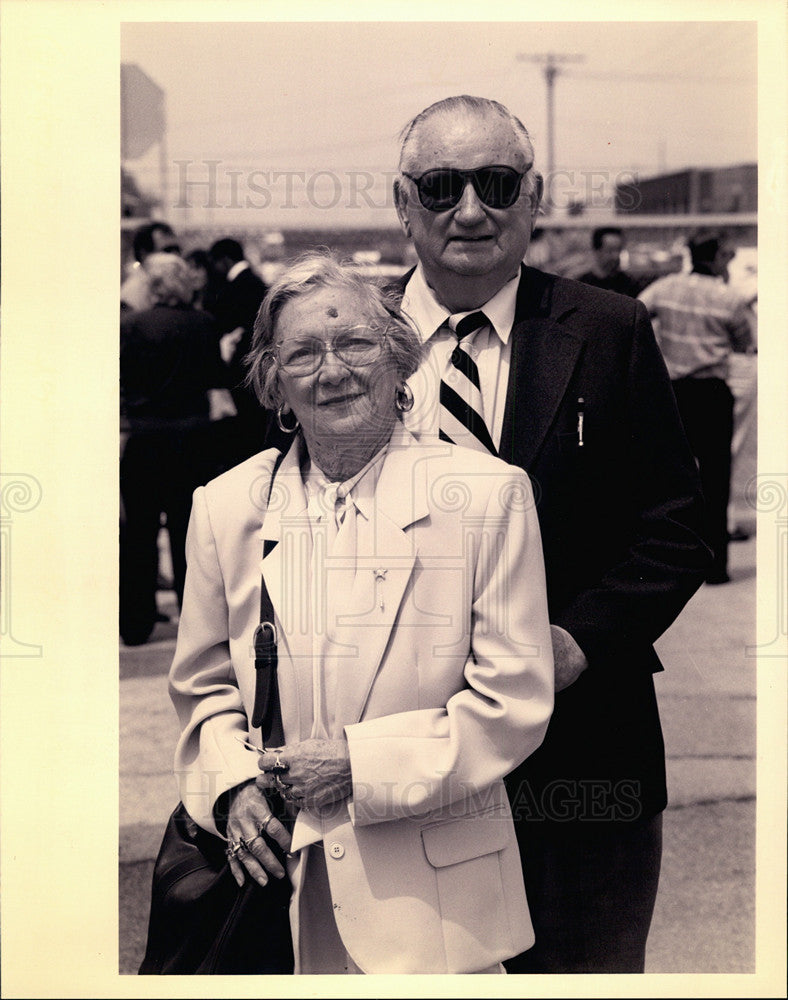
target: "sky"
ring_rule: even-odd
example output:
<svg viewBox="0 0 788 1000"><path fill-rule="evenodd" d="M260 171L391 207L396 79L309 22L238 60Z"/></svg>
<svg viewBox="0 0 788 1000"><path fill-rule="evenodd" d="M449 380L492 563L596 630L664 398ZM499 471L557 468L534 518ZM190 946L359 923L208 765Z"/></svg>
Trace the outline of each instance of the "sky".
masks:
<svg viewBox="0 0 788 1000"><path fill-rule="evenodd" d="M543 57L552 52L560 66L554 89L555 190L560 208L572 196L598 207L610 204L612 185L633 173L643 176L694 166L720 166L757 160L757 33L754 21L610 22L522 21L499 22L456 21L216 23L126 22L121 25L121 60L136 64L166 92L166 195L170 219L179 224L396 225L390 192L399 129L424 107L450 94L467 93L499 99L524 121L533 137L538 166L545 172L547 160L547 104ZM144 156L124 163L145 190L163 190L158 144Z"/></svg>

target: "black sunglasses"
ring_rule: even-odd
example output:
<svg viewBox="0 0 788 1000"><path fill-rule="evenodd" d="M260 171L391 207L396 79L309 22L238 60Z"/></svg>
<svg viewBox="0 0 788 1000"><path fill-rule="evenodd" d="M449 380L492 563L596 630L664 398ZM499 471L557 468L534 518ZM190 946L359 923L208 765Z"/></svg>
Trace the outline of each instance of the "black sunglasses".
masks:
<svg viewBox="0 0 788 1000"><path fill-rule="evenodd" d="M433 212L444 212L456 207L462 198L466 183L470 180L479 199L487 206L494 209L510 208L519 197L521 182L525 174L503 165L492 165L469 170L451 168L441 168L430 170L418 177L403 172L404 176L413 181L417 188L419 199L424 208Z"/></svg>

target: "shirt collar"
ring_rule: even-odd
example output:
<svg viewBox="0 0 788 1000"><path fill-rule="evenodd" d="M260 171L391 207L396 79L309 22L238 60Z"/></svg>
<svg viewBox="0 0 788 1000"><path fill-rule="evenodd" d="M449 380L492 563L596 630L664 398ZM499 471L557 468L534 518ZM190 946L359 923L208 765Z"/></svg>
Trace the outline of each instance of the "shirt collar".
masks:
<svg viewBox="0 0 788 1000"><path fill-rule="evenodd" d="M237 261L227 272L226 281L231 282L243 271L250 268L249 262L245 260Z"/></svg>
<svg viewBox="0 0 788 1000"><path fill-rule="evenodd" d="M408 282L403 296L401 309L404 315L413 322L423 343L427 343L449 315L445 307L438 302L432 290L427 283L420 263ZM519 270L489 301L479 307L488 318L493 329L503 343L507 344L513 325L520 274ZM452 314L461 317L478 310L474 309L464 313Z"/></svg>
<svg viewBox="0 0 788 1000"><path fill-rule="evenodd" d="M370 460L365 466L349 479L339 484L337 490L337 502L344 500L346 505L352 502L357 509L368 521L371 517L373 500L384 457L388 449L387 442ZM305 485L310 502L322 490L331 485L320 468L311 460L304 474Z"/></svg>

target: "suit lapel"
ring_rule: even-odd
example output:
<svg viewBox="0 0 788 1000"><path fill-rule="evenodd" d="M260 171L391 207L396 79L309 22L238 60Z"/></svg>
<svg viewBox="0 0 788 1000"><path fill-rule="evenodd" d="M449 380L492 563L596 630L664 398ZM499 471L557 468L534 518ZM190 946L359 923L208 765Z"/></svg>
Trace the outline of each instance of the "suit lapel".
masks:
<svg viewBox="0 0 788 1000"><path fill-rule="evenodd" d="M560 321L573 310L558 311L552 300L548 276L527 267L521 280L512 335L512 353L500 453L504 460L528 469L536 459L552 424L584 346L583 338Z"/></svg>
<svg viewBox="0 0 788 1000"><path fill-rule="evenodd" d="M529 267L523 267L518 292L514 324L512 330L512 351L501 444L499 454L502 459L527 470L536 460L554 420L584 346L584 338L566 322L575 310L574 302L560 300L556 293L556 283L553 276ZM413 268L392 285L392 291L401 296L413 273Z"/></svg>

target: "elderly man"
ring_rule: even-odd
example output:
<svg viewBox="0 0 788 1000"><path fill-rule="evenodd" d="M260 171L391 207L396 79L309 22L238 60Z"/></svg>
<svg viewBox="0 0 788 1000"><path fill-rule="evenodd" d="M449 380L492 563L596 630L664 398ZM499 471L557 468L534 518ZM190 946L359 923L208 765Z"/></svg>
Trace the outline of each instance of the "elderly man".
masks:
<svg viewBox="0 0 788 1000"><path fill-rule="evenodd" d="M410 382L416 403L405 419L413 431L492 451L529 472L535 492L544 548L558 693L545 743L508 780L536 937L535 947L507 964L509 972L635 972L644 970L646 940L656 894L661 854L661 814L666 804L664 749L652 675L662 668L652 646L702 582L710 555L699 535L701 501L695 465L685 439L669 380L645 310L638 301L523 266L543 187L527 130L507 109L494 101L463 96L446 99L422 111L404 130L395 198L401 226L414 243L420 264L403 281L402 306L428 347L426 361Z"/></svg>

